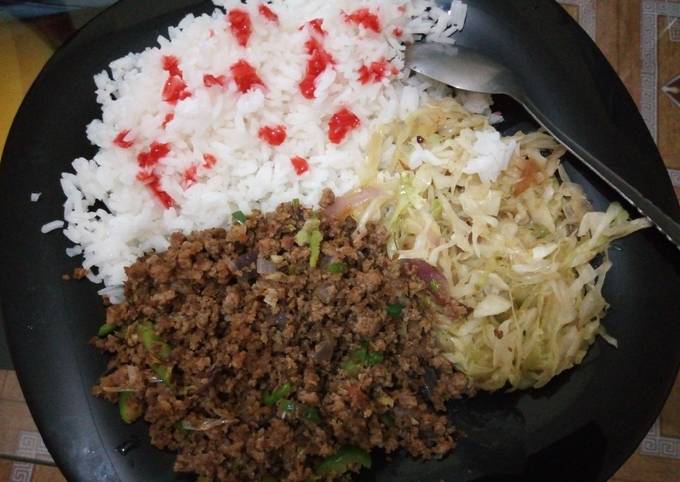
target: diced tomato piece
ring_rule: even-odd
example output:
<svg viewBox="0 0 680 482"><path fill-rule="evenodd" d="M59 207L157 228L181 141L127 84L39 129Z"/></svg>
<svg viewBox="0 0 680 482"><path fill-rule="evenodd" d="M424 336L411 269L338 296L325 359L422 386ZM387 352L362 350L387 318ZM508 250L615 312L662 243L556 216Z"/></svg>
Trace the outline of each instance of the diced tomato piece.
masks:
<svg viewBox="0 0 680 482"><path fill-rule="evenodd" d="M335 144L339 144L347 135L350 131L356 128L360 125L360 119L352 112L346 108L342 108L331 117L329 124L328 136L330 141Z"/></svg>
<svg viewBox="0 0 680 482"><path fill-rule="evenodd" d="M162 57L163 65L163 69L168 72L170 76L176 76L181 78L183 77L183 73L179 66L179 59L176 57L171 55L167 55Z"/></svg>
<svg viewBox="0 0 680 482"><path fill-rule="evenodd" d="M367 8L360 8L349 14L345 14L345 20L349 23L354 23L374 32L379 34L381 31L381 27L380 20L376 13L372 12Z"/></svg>
<svg viewBox="0 0 680 482"><path fill-rule="evenodd" d="M203 82L205 86L209 88L213 86L217 86L218 85L224 87L226 84L227 80L226 76L222 75L216 76L209 74L205 74L203 78Z"/></svg>
<svg viewBox="0 0 680 482"><path fill-rule="evenodd" d="M178 101L183 100L191 96L191 93L187 89L187 85L181 77L175 75L171 75L166 82L162 94L163 100L173 105L177 103Z"/></svg>
<svg viewBox="0 0 680 482"><path fill-rule="evenodd" d="M397 69L390 69L391 64L383 58L368 65L362 65L359 70L359 80L362 84L377 83L381 81L386 77L388 70L393 72Z"/></svg>
<svg viewBox="0 0 680 482"><path fill-rule="evenodd" d="M308 99L315 99L315 86L316 80L326 69L330 65L334 63L333 58L316 39L312 38L305 43L306 49L310 55L308 59L305 76L299 84L300 90L303 96Z"/></svg>
<svg viewBox="0 0 680 482"><path fill-rule="evenodd" d="M317 18L310 21L309 20L309 24L313 31L322 36L326 35L327 32L323 29L322 24L323 26L323 19L319 18Z"/></svg>
<svg viewBox="0 0 680 482"><path fill-rule="evenodd" d="M166 209L175 205L175 202L169 194L160 187L160 180L157 173L140 171L137 177L138 180L146 185Z"/></svg>
<svg viewBox="0 0 680 482"><path fill-rule="evenodd" d="M170 144L166 143L160 143L153 141L148 151L144 151L139 153L137 158L139 166L143 168L153 167L170 152Z"/></svg>
<svg viewBox="0 0 680 482"><path fill-rule="evenodd" d="M203 166L208 169L212 168L217 162L217 160L215 156L207 153L203 155L204 162Z"/></svg>
<svg viewBox="0 0 680 482"><path fill-rule="evenodd" d="M183 185L184 189L186 189L197 182L197 165L192 165L184 171L183 176Z"/></svg>
<svg viewBox="0 0 680 482"><path fill-rule="evenodd" d="M163 122L162 125L163 128L166 128L167 124L171 122L174 118L174 113L167 113L165 117Z"/></svg>
<svg viewBox="0 0 680 482"><path fill-rule="evenodd" d="M274 146L279 146L286 140L287 134L285 125L273 125L271 126L264 126L259 129L259 137L263 140Z"/></svg>
<svg viewBox="0 0 680 482"><path fill-rule="evenodd" d="M135 142L132 140L126 140L126 138L130 132L129 130L124 130L119 132L115 138L114 137L113 143L119 147L127 149L131 147Z"/></svg>
<svg viewBox="0 0 680 482"><path fill-rule="evenodd" d="M259 12L263 17L272 22L278 23L278 15L272 11L270 7L269 6L265 4L261 4L258 9Z"/></svg>
<svg viewBox="0 0 680 482"><path fill-rule="evenodd" d="M513 189L513 194L518 197L521 194L533 185L536 181L536 176L540 171L539 167L536 162L531 159L528 159L523 167L522 166L521 176L518 182L514 184Z"/></svg>
<svg viewBox="0 0 680 482"><path fill-rule="evenodd" d="M227 15L228 22L232 33L242 47L246 46L252 33L252 24L249 13L247 11L236 8L229 11Z"/></svg>
<svg viewBox="0 0 680 482"><path fill-rule="evenodd" d="M394 27L393 31L393 35L398 38L402 37L403 33L403 29L399 27Z"/></svg>
<svg viewBox="0 0 680 482"><path fill-rule="evenodd" d="M238 88L241 93L245 93L257 85L264 86L263 82L252 65L250 65L246 60L241 59L230 67L233 76Z"/></svg>
<svg viewBox="0 0 680 482"><path fill-rule="evenodd" d="M297 175L300 176L309 170L309 165L307 161L303 158L299 156L294 156L296 157L291 158L291 163Z"/></svg>

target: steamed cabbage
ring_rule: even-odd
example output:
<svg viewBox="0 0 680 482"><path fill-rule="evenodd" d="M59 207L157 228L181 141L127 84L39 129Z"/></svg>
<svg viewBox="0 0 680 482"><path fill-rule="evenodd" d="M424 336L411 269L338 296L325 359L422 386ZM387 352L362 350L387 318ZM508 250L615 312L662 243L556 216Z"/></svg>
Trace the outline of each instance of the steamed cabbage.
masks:
<svg viewBox="0 0 680 482"><path fill-rule="evenodd" d="M453 99L445 99L376 131L370 143L362 179L364 186L377 194L363 203L356 213L360 229L369 221L383 222L390 232L389 253L399 258L422 258L444 274L451 295L469 308L467 316L457 319L439 314L438 337L446 357L471 378L477 388L493 391L507 386L514 389L542 386L559 373L581 362L598 334L613 344L600 322L609 306L602 294L603 283L611 265L606 253L611 241L649 226L647 219L630 220L627 212L615 202L603 212L593 211L581 188L569 180L559 161L566 150L543 131L503 137L489 124L487 116L471 114Z"/></svg>

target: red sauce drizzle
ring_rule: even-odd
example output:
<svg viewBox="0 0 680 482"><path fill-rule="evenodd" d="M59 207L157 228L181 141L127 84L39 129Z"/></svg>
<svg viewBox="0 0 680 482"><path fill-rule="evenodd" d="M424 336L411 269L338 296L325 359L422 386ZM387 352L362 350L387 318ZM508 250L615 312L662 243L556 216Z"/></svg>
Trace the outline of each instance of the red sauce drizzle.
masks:
<svg viewBox="0 0 680 482"><path fill-rule="evenodd" d="M259 138L274 146L279 146L286 140L287 134L285 125L273 125L271 126L264 126L259 129Z"/></svg>
<svg viewBox="0 0 680 482"><path fill-rule="evenodd" d="M163 128L166 128L167 124L171 122L174 118L174 113L167 113L165 117L163 122L162 125Z"/></svg>
<svg viewBox="0 0 680 482"><path fill-rule="evenodd" d="M278 23L278 15L272 11L270 7L265 4L261 4L258 9L259 12L263 17L272 22Z"/></svg>
<svg viewBox="0 0 680 482"><path fill-rule="evenodd" d="M377 83L383 80L387 76L389 71L394 72L395 69L390 69L391 64L383 58L368 65L364 64L359 69L359 80L362 84Z"/></svg>
<svg viewBox="0 0 680 482"><path fill-rule="evenodd" d="M402 37L403 33L403 29L399 27L394 27L393 31L393 35L398 38Z"/></svg>
<svg viewBox="0 0 680 482"><path fill-rule="evenodd" d="M158 163L160 159L164 158L170 151L170 145L166 143L160 143L153 141L148 151L144 151L139 153L137 158L139 166L143 168L153 167Z"/></svg>
<svg viewBox="0 0 680 482"><path fill-rule="evenodd" d="M184 171L183 176L183 186L185 190L197 182L197 165L192 165Z"/></svg>
<svg viewBox="0 0 680 482"><path fill-rule="evenodd" d="M330 141L335 144L339 144L347 135L351 130L357 128L360 124L360 119L352 112L346 108L342 108L331 117L329 124L328 136Z"/></svg>
<svg viewBox="0 0 680 482"><path fill-rule="evenodd" d="M160 180L157 174L153 173L141 172L137 175L137 179L146 185L166 209L174 206L175 202L171 196L160 187Z"/></svg>
<svg viewBox="0 0 680 482"><path fill-rule="evenodd" d="M117 136L114 138L113 143L119 147L126 149L131 147L135 141L130 140L126 140L126 138L130 132L129 130L124 130L119 132Z"/></svg>
<svg viewBox="0 0 680 482"><path fill-rule="evenodd" d="M204 154L203 156L204 162L203 167L204 167L208 169L212 168L217 162L217 160L215 156L211 154Z"/></svg>
<svg viewBox="0 0 680 482"><path fill-rule="evenodd" d="M231 31L237 41L242 47L246 46L252 32L252 24L249 13L241 9L231 9L227 16Z"/></svg>
<svg viewBox="0 0 680 482"><path fill-rule="evenodd" d="M381 28L379 16L367 8L360 8L349 14L345 14L345 21L349 23L354 23L363 27L376 33L381 33Z"/></svg>
<svg viewBox="0 0 680 482"><path fill-rule="evenodd" d="M309 165L307 161L303 158L299 156L294 156L296 157L291 158L291 163L297 175L300 176L309 170Z"/></svg>
<svg viewBox="0 0 680 482"><path fill-rule="evenodd" d="M326 69L330 65L334 63L333 57L327 52L316 38L310 38L305 44L309 56L307 64L305 76L299 84L300 90L303 96L308 99L314 99L316 87L315 84L316 80Z"/></svg>
<svg viewBox="0 0 680 482"><path fill-rule="evenodd" d="M162 60L163 64L163 69L168 72L172 76L177 76L181 78L183 77L183 73L179 66L179 59L174 56L169 55L167 56L163 56Z"/></svg>
<svg viewBox="0 0 680 482"><path fill-rule="evenodd" d="M241 59L230 67L233 76L238 88L241 93L245 93L255 86L259 85L264 87L264 83L257 74L256 70L245 60Z"/></svg>
<svg viewBox="0 0 680 482"><path fill-rule="evenodd" d="M213 86L220 86L225 87L227 80L226 76L222 75L216 76L209 74L205 74L203 78L203 82L205 86L209 88Z"/></svg>

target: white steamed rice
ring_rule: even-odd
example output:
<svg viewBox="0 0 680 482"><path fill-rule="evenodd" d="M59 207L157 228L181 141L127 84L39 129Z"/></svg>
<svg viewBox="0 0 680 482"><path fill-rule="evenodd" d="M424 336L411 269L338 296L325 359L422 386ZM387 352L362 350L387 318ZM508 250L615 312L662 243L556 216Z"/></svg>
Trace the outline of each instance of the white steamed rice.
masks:
<svg viewBox="0 0 680 482"><path fill-rule="evenodd" d="M466 6L456 0L449 15L429 1L303 0L278 0L269 5L280 19L277 27L257 13L260 2L251 1L244 6L238 0L215 0L218 6L246 8L250 11L254 29L246 49L238 45L228 28L223 9L216 9L212 15L187 16L152 48L112 61L110 69L95 76L97 100L102 105L102 116L87 127L87 137L99 150L93 159L75 159L72 172L62 174L61 184L67 199L64 208L65 234L75 245L67 254L84 256L83 267L91 271L89 280L106 284L102 292L118 302L123 294L120 288L126 278L124 269L147 251L167 249L169 236L174 231L188 232L228 224L234 211L270 210L280 203L299 198L304 204L315 205L325 187L340 193L353 189L368 140L374 127L411 113L432 97L439 97L447 91L441 86L404 71L402 41L409 42L419 35L438 42L451 42L449 36L464 25ZM324 48L331 53L336 63L317 79L315 100L308 100L300 94L298 84L304 75L308 56L303 45L310 36L308 28L299 29L307 20L324 18ZM139 170L136 156L154 141L171 144L171 151L158 167L162 187L177 203L167 210L136 177ZM243 57L254 66L267 87L240 94L232 81L225 89L204 87L203 74L229 75L229 67ZM162 101L161 92L168 76L161 66L164 55L176 55L192 96L174 106ZM339 145L329 143L326 128L332 114L345 105L361 119L361 125ZM358 67L384 57L400 70L398 76L365 86L358 81ZM345 21L342 13L365 7L379 13L383 33L377 34ZM258 139L258 129L265 124L286 124L288 136L285 144L274 148ZM182 182L184 171L192 165L201 165L203 153L212 153L218 160L212 169L199 168L197 183L185 189ZM310 171L298 177L289 160L300 155L309 161ZM114 146L113 139L123 130L130 130L131 149ZM489 109L475 98L468 100L474 110ZM61 228L59 221L45 225L43 231ZM163 128L162 123L171 111L175 118ZM393 28L403 29L403 35L396 39ZM108 210L92 208L99 200Z"/></svg>

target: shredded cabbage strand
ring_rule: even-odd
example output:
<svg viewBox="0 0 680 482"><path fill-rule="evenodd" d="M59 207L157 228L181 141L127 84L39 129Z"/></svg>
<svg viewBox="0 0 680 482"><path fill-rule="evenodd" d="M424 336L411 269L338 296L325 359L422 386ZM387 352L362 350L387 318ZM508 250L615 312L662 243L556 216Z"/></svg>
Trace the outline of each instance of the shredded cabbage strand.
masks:
<svg viewBox="0 0 680 482"><path fill-rule="evenodd" d="M559 160L566 150L544 131L502 138L483 115L471 114L453 99L444 99L392 124L381 127L371 139L362 176L363 188L377 188L381 194L355 208L359 231L369 222L383 222L390 232L389 254L399 258L420 258L439 268L446 278L450 294L470 309L468 315L456 320L440 314L438 337L446 357L468 376L477 388L491 391L507 387L518 389L542 386L559 373L581 362L598 334L615 345L600 323L608 307L601 290L610 265L606 252L612 241L649 226L647 219L630 220L627 212L615 202L603 212L594 212L580 187L570 181Z"/></svg>

